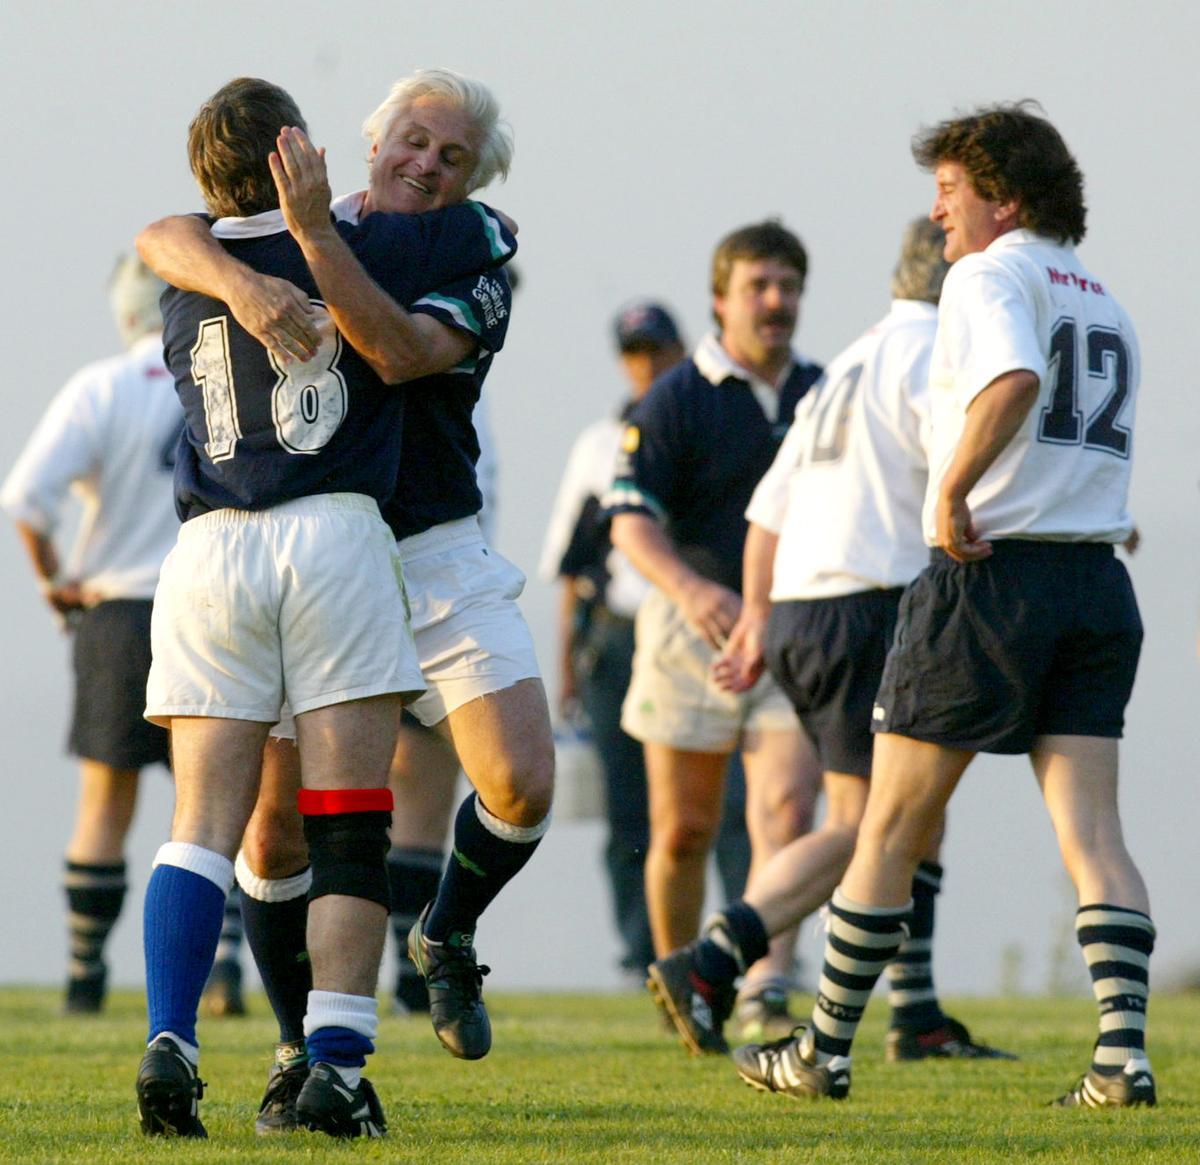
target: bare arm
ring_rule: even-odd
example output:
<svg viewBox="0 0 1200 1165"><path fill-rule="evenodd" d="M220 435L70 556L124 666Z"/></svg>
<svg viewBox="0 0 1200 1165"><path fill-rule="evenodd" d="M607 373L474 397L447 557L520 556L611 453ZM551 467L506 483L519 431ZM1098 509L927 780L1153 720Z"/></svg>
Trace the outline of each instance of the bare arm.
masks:
<svg viewBox="0 0 1200 1165"><path fill-rule="evenodd" d="M568 721L575 712L579 696L577 679L574 666L576 595L574 578L568 576L561 579L558 619L559 678L558 711L561 718Z"/></svg>
<svg viewBox="0 0 1200 1165"><path fill-rule="evenodd" d="M1016 370L996 378L972 402L968 408L963 431L950 464L940 486L936 510L936 544L950 556L962 562L981 559L992 553L990 544L980 539L966 502L969 492L1017 433L1037 398L1039 378L1030 370Z"/></svg>
<svg viewBox="0 0 1200 1165"><path fill-rule="evenodd" d="M395 384L444 371L459 363L476 348L475 338L425 315L409 313L370 278L332 224L329 215L330 192L323 155L299 129L285 128L278 138L278 151L269 157L287 227L300 246L337 328L386 383Z"/></svg>
<svg viewBox="0 0 1200 1165"><path fill-rule="evenodd" d="M770 613L770 593L773 581L773 568L779 535L751 521L748 529L744 551L742 609L725 647L713 666L713 676L720 687L736 692L745 691L755 684L764 671L764 648L766 628Z"/></svg>
<svg viewBox="0 0 1200 1165"><path fill-rule="evenodd" d="M57 552L51 539L24 521L17 520L16 525L19 535L31 562L40 589L48 604L62 617L85 607L84 595L77 581L66 581L59 578L60 564Z"/></svg>
<svg viewBox="0 0 1200 1165"><path fill-rule="evenodd" d="M623 551L640 572L679 606L688 624L716 650L720 650L739 615L742 600L736 593L697 574L679 556L666 533L657 521L642 513L621 513L614 516L612 524L613 544Z"/></svg>
<svg viewBox="0 0 1200 1165"><path fill-rule="evenodd" d="M201 293L225 302L240 325L281 360L307 360L317 353L320 338L312 322L313 309L306 295L289 281L257 273L233 257L214 239L205 222L193 216L173 216L156 221L138 235L136 245L142 260L163 279L181 289Z"/></svg>

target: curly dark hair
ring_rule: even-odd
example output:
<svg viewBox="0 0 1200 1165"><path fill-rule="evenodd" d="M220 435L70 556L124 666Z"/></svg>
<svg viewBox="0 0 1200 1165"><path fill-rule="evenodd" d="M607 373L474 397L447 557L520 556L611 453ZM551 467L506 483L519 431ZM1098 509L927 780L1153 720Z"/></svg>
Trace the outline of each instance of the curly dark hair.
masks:
<svg viewBox="0 0 1200 1165"><path fill-rule="evenodd" d="M249 216L279 207L277 192L267 158L274 148L279 131L284 125L308 129L292 97L284 90L261 79L244 77L228 82L201 107L188 129L189 163L210 212L216 216Z"/></svg>
<svg viewBox="0 0 1200 1165"><path fill-rule="evenodd" d="M917 164L931 171L941 162L957 162L964 167L977 194L991 202L1019 201L1018 225L1063 243L1080 243L1086 232L1086 207L1083 196L1083 174L1058 131L1042 116L1032 111L1042 109L1035 101L989 106L920 130L913 138L912 151Z"/></svg>

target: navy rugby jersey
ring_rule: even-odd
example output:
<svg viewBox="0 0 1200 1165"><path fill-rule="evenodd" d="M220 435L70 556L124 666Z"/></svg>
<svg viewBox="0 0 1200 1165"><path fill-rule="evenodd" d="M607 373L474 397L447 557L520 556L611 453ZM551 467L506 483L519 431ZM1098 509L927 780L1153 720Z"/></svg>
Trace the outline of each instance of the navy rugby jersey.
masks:
<svg viewBox="0 0 1200 1165"><path fill-rule="evenodd" d="M392 497L382 506L382 513L398 540L417 534L434 526L476 514L483 504L474 469L480 452L472 415L494 355L503 345L511 310L511 290L504 270L497 268L456 282L438 285L437 290L413 302L411 311L429 314L451 327L467 332L478 341L478 348L460 364L443 373L407 382L400 470Z"/></svg>
<svg viewBox="0 0 1200 1165"><path fill-rule="evenodd" d="M613 485L604 500L606 514L642 513L661 521L681 559L702 576L741 592L743 550L747 526L744 514L757 483L770 467L792 420L796 404L821 375L820 366L797 360L778 392L762 392L763 401L746 378L736 376L735 367L714 337L707 337L693 355L659 377L629 414Z"/></svg>
<svg viewBox="0 0 1200 1165"><path fill-rule="evenodd" d="M304 364L281 365L235 322L225 303L170 287L163 295L164 353L184 408L187 422L176 465L176 507L182 520L218 508L263 509L297 497L333 492L360 492L382 503L393 493L401 454L403 391L384 384L335 329L300 250L285 228L278 210L244 219L219 220L213 230L229 253L260 272L289 280L312 298L322 339L319 355ZM515 240L483 204L469 203L420 216L373 214L357 225L339 222L336 227L371 277L397 301L408 306L433 289L504 262L515 252Z"/></svg>

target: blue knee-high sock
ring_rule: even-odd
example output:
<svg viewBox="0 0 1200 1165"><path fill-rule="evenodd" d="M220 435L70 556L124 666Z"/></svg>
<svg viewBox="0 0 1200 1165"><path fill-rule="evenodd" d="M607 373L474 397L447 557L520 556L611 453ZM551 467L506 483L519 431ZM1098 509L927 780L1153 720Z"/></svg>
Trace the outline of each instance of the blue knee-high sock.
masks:
<svg viewBox="0 0 1200 1165"><path fill-rule="evenodd" d="M233 879L233 862L212 851L178 842L161 846L144 900L144 943L150 1040L168 1030L192 1044L197 1044L195 1029L198 1004L214 958L221 929L225 900Z"/></svg>

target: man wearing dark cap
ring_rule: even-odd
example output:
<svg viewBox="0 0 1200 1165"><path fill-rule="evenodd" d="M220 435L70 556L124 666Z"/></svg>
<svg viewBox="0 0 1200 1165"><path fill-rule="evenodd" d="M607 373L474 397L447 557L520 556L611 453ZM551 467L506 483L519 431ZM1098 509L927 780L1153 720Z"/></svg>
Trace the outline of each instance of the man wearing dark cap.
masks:
<svg viewBox="0 0 1200 1165"><path fill-rule="evenodd" d="M623 309L614 320L614 337L630 393L618 413L593 422L578 437L569 455L543 548L539 572L546 581L562 580L559 628L559 712L567 720L581 707L587 716L605 776L609 836L605 855L616 921L623 945L621 967L640 979L654 957L644 893L643 870L648 839L646 779L642 746L620 728L621 705L629 683L634 643L634 616L649 586L624 555L612 548L605 523L600 520L600 499L611 483L625 416L660 374L681 360L685 353L677 325L666 307L641 300Z"/></svg>

